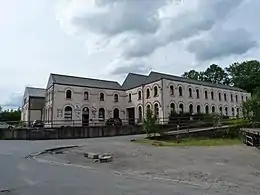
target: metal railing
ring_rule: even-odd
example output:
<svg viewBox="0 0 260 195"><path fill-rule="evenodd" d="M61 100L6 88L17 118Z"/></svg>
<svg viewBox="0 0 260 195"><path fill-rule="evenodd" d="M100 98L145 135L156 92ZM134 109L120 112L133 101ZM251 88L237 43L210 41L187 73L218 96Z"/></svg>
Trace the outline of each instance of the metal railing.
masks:
<svg viewBox="0 0 260 195"><path fill-rule="evenodd" d="M60 120L46 121L42 121L44 125L44 128L48 128L69 127L74 127L91 126L95 126L124 125L122 126L131 125L142 125L143 119L137 118L133 119L122 119L118 120L108 119L103 120L101 119L91 119L87 121L81 120ZM212 126L217 123L220 123L225 125L228 124L229 119L218 118L218 119L211 117L204 116L202 117L186 117L180 116L182 117L164 118L158 118L156 122L156 124L161 125L166 125L174 127L180 126L178 127L182 128L195 126L198 127L205 127ZM5 121L6 123L10 125L14 128L27 128L34 127L34 121ZM36 127L41 127L41 125L37 124Z"/></svg>

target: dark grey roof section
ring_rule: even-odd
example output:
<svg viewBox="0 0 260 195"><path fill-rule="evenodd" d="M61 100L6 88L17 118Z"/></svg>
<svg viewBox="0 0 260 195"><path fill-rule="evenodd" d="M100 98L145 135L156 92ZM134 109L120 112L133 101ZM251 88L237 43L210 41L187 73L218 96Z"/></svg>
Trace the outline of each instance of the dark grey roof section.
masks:
<svg viewBox="0 0 260 195"><path fill-rule="evenodd" d="M132 73L129 73L125 80L124 81L123 86L122 84L123 89L127 90L130 89L137 87L145 83L146 83L146 81L148 77L144 75Z"/></svg>
<svg viewBox="0 0 260 195"><path fill-rule="evenodd" d="M48 80L50 80L54 83L56 84L60 84L74 86L80 86L87 87L108 89L119 90L123 90L121 86L118 82L114 81L103 80L88 78L78 77L65 75L53 74L53 73L49 76L52 78ZM51 83L47 84L50 85Z"/></svg>
<svg viewBox="0 0 260 195"><path fill-rule="evenodd" d="M225 85L220 84L216 84L212 83L199 81L185 78L183 77L176 76L152 71L149 75L146 81L146 83L150 83L161 79L166 79L174 81L183 82L192 84L205 86L210 87L223 89L236 91L245 92L246 92L245 90L238 88Z"/></svg>
<svg viewBox="0 0 260 195"><path fill-rule="evenodd" d="M31 97L45 97L45 89L41 88L27 87L26 86L27 95Z"/></svg>

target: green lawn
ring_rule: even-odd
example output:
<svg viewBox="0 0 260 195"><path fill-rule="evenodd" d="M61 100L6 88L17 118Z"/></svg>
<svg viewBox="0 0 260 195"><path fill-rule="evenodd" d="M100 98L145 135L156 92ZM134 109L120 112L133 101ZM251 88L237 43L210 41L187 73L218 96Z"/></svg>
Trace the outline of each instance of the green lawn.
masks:
<svg viewBox="0 0 260 195"><path fill-rule="evenodd" d="M157 146L220 146L235 145L242 144L242 141L239 139L233 139L223 138L225 139L217 138L182 138L178 144L175 140L169 140L161 141L146 139L136 140L137 143L139 143Z"/></svg>

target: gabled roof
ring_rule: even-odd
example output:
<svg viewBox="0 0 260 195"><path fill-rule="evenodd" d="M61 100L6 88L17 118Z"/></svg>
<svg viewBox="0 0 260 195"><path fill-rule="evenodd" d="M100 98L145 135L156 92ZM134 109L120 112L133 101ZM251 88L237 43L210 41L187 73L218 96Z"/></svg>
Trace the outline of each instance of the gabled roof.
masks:
<svg viewBox="0 0 260 195"><path fill-rule="evenodd" d="M246 92L245 90L238 88L225 85L221 84L217 84L206 82L189 79L182 77L167 74L151 71L146 81L146 83L149 83L154 82L161 79L166 79L174 81L183 82L192 84L205 86L210 87L219 88L229 90L244 92Z"/></svg>
<svg viewBox="0 0 260 195"><path fill-rule="evenodd" d="M137 87L145 83L147 79L147 76L139 74L131 73L130 72L124 81L123 86L122 84L123 89L127 90L130 89Z"/></svg>
<svg viewBox="0 0 260 195"><path fill-rule="evenodd" d="M25 91L26 95L26 96L33 97L45 97L45 89L41 88L30 87L26 87Z"/></svg>
<svg viewBox="0 0 260 195"><path fill-rule="evenodd" d="M118 82L114 81L103 80L97 79L80 77L65 75L55 74L51 73L50 76L47 88L49 88L53 83L56 84L60 84L74 86L88 87L105 89L122 90L123 90L121 86Z"/></svg>

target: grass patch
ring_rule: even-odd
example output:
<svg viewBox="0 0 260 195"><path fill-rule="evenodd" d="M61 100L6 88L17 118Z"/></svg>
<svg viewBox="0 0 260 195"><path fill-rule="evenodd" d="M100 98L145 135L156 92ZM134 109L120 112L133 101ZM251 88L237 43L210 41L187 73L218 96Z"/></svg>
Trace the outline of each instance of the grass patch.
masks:
<svg viewBox="0 0 260 195"><path fill-rule="evenodd" d="M222 146L235 145L242 144L242 140L237 138L233 139L225 138L184 138L180 140L178 144L176 140L158 140L145 139L137 140L134 142L145 144L157 146Z"/></svg>

